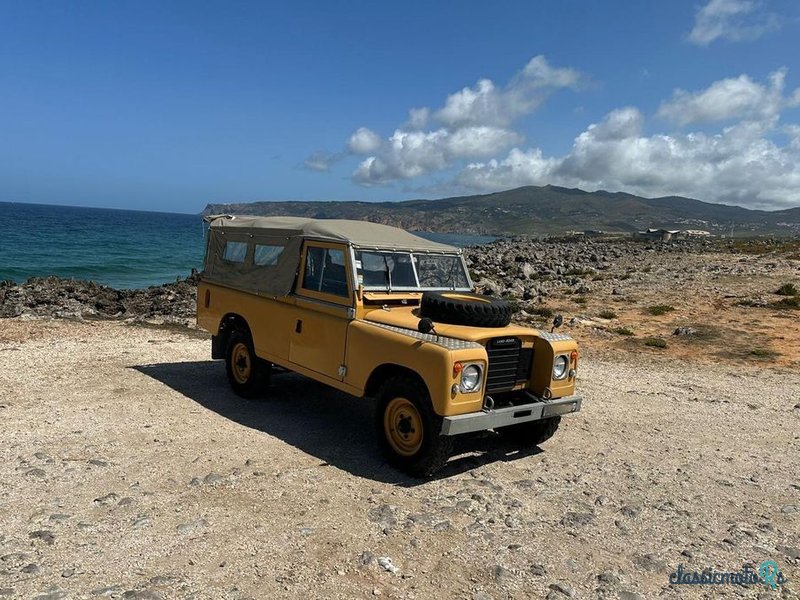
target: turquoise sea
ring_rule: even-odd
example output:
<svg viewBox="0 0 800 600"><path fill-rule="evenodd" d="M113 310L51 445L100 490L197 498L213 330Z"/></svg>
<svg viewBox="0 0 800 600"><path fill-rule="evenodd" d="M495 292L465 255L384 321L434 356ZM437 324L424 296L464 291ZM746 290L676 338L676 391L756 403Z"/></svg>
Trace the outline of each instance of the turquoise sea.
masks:
<svg viewBox="0 0 800 600"><path fill-rule="evenodd" d="M6 224L0 238L0 280L24 281L30 277L56 275L62 277L91 280L117 288L137 288L172 282L191 273L192 268L201 269L204 250L204 225L201 217L197 215L0 202L0 211ZM459 246L491 242L492 237L429 233L418 233L422 237Z"/></svg>

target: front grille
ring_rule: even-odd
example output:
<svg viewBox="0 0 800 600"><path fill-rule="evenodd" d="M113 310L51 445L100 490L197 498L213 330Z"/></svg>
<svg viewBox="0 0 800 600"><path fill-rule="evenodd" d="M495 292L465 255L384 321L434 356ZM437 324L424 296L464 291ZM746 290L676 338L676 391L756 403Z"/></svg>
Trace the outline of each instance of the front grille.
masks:
<svg viewBox="0 0 800 600"><path fill-rule="evenodd" d="M521 341L517 338L493 338L487 345L488 362L487 383L486 392L491 393L510 391L516 384L528 380L532 358L532 348L522 348Z"/></svg>

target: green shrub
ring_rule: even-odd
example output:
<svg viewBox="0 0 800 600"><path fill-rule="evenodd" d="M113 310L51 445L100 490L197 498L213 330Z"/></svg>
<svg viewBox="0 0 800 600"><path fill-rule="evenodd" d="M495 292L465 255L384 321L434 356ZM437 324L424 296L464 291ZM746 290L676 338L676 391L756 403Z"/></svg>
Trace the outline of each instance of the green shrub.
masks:
<svg viewBox="0 0 800 600"><path fill-rule="evenodd" d="M795 296L800 295L800 291L794 284L790 283L786 283L779 287L775 292L776 294L786 296Z"/></svg>
<svg viewBox="0 0 800 600"><path fill-rule="evenodd" d="M620 335L627 336L632 336L634 335L634 331L627 327L618 327L612 330L614 332Z"/></svg>
<svg viewBox="0 0 800 600"><path fill-rule="evenodd" d="M518 299L514 296L510 295L503 295L502 298L504 300L509 304L513 313L519 312L522 308L521 304Z"/></svg>
<svg viewBox="0 0 800 600"><path fill-rule="evenodd" d="M675 310L674 306L668 305L655 305L647 308L647 313L654 316L659 316Z"/></svg>
<svg viewBox="0 0 800 600"><path fill-rule="evenodd" d="M800 309L800 296L791 296L783 298L777 302L773 303L772 306L779 309Z"/></svg>
<svg viewBox="0 0 800 600"><path fill-rule="evenodd" d="M607 309L602 311L597 315L601 318L606 319L614 319L618 317L617 313L612 310Z"/></svg>
<svg viewBox="0 0 800 600"><path fill-rule="evenodd" d="M773 358L777 356L777 353L771 350L762 348L753 348L749 353L749 355L758 358Z"/></svg>
<svg viewBox="0 0 800 600"><path fill-rule="evenodd" d="M655 338L651 337L644 340L644 344L647 346L662 349L667 347L666 341L660 338Z"/></svg>
<svg viewBox="0 0 800 600"><path fill-rule="evenodd" d="M537 307L528 312L532 314L540 316L544 318L552 318L555 314L552 308L546 307Z"/></svg>
<svg viewBox="0 0 800 600"><path fill-rule="evenodd" d="M578 304L584 306L586 305L588 301L586 297L582 296L578 296L580 297L575 297L574 296L573 301Z"/></svg>

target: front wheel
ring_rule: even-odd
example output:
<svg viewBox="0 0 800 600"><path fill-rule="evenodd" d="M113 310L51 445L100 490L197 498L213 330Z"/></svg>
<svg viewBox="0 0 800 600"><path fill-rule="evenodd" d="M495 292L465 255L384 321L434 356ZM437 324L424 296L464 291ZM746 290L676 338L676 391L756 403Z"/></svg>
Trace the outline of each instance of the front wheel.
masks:
<svg viewBox="0 0 800 600"><path fill-rule="evenodd" d="M422 383L411 377L405 376L397 376L389 379L382 385L379 393L376 414L376 425L381 447L390 464L410 475L417 477L428 477L444 466L452 452L453 442L451 437L441 435L442 418L433 411L428 391Z"/></svg>
<svg viewBox="0 0 800 600"><path fill-rule="evenodd" d="M257 397L263 390L263 386L269 374L269 365L256 356L251 336L247 333L242 331L233 331L228 341L226 353L226 371L229 382L234 392L239 396L250 399Z"/></svg>

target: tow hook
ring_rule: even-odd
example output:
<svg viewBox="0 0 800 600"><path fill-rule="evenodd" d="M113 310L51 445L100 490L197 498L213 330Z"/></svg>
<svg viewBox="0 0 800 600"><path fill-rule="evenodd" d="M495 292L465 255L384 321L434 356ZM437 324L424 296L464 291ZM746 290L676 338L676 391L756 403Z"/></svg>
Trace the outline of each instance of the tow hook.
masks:
<svg viewBox="0 0 800 600"><path fill-rule="evenodd" d="M483 410L485 412L489 412L493 410L495 405L495 403L492 397L488 395L486 395L484 399Z"/></svg>

